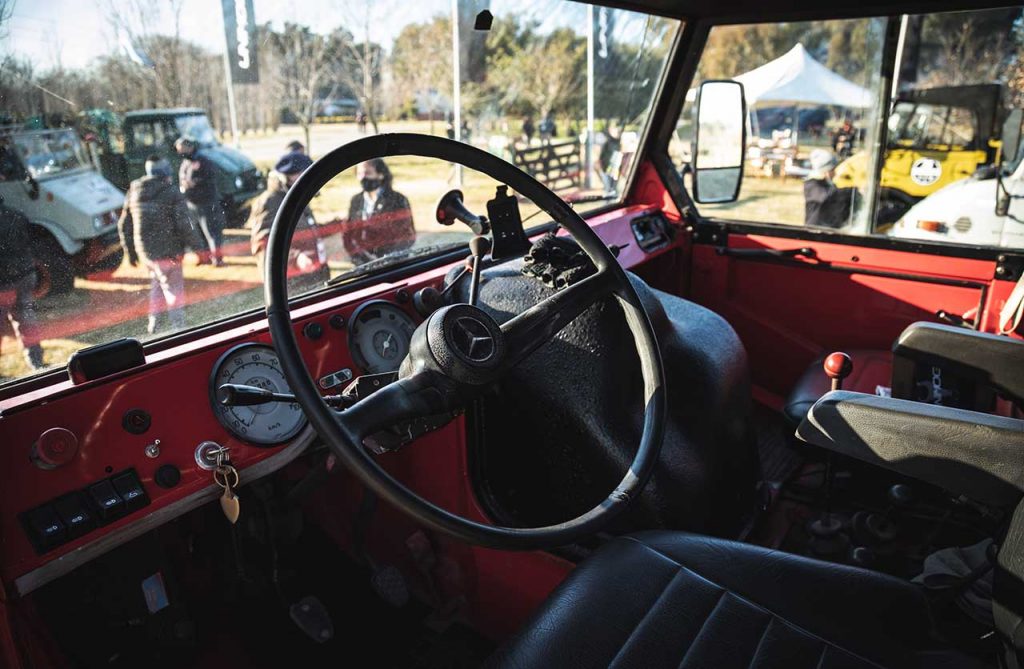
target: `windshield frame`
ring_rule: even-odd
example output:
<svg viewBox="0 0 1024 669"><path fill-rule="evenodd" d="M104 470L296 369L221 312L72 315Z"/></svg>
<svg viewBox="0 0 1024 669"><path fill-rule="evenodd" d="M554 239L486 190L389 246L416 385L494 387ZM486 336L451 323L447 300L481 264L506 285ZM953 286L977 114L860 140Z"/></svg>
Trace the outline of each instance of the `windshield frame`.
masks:
<svg viewBox="0 0 1024 669"><path fill-rule="evenodd" d="M600 2L591 2L593 6L632 11L651 18L667 19L674 22L657 79L653 81L650 101L636 113L646 112L642 124L638 127L634 152L618 183L619 188L614 199L578 213L585 220L629 207L642 163L650 160L650 141L657 127L660 109L664 107L669 84L686 32L693 26L686 17L655 11L618 7ZM299 294L288 300L295 309L335 302L349 294L380 285L384 294L402 280L464 259L467 252L465 245L453 242L450 248L437 250L431 254L396 258L395 262L371 274L335 277L341 280ZM224 341L208 342L209 338L243 327L250 327L266 319L264 305L258 305L248 309L231 313L196 326L143 341L141 346L147 356L168 351L172 360L198 349L221 345ZM45 392L47 388L67 381L66 367L60 366L10 380L0 385L0 402L28 393ZM524 231L531 238L561 229L541 211L542 218ZM185 116L203 116L209 125L208 114L186 114ZM137 368L109 378L133 373ZM66 392L72 392L76 387L72 386Z"/></svg>
<svg viewBox="0 0 1024 669"><path fill-rule="evenodd" d="M15 131L5 136L15 150L14 154L25 171L25 174L38 181L44 181L82 172L94 168L83 141L72 128L51 128L45 129L22 131ZM73 167L62 167L54 171L36 172L26 159L25 153L27 149L19 140L23 138L43 137L47 135L69 135L73 140L74 145L72 152L80 164ZM50 150L49 155L53 156L57 153ZM47 142L47 148L49 148L49 140L43 140Z"/></svg>

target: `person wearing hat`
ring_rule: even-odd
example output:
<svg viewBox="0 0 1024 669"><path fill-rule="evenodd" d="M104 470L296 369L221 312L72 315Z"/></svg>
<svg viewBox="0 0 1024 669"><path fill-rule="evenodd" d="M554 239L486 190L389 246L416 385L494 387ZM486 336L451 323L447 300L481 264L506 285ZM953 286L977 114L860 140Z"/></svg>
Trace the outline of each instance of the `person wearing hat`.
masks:
<svg viewBox="0 0 1024 669"><path fill-rule="evenodd" d="M32 252L32 239L29 220L20 212L3 204L3 200L0 196L0 310L9 322L13 332L23 348L25 359L31 369L36 370L44 367L39 325L35 312L34 290L37 284L36 268Z"/></svg>
<svg viewBox="0 0 1024 669"><path fill-rule="evenodd" d="M150 274L149 314L148 333L153 334L162 328L162 321L166 315L167 326L172 330L181 330L186 324L184 309L185 293L182 260L187 249L205 249L206 244L191 214L184 198L172 182L172 168L167 160L157 155L150 155L145 162L145 176L131 182L118 223L120 240L130 266L144 265Z"/></svg>
<svg viewBox="0 0 1024 669"><path fill-rule="evenodd" d="M198 222L206 240L209 252L200 256L201 263L205 263L210 255L215 266L223 266L223 231L226 225L226 216L216 180L216 166L202 151L194 140L182 136L175 143L176 151L182 158L179 170L179 187L193 215Z"/></svg>
<svg viewBox="0 0 1024 669"><path fill-rule="evenodd" d="M253 204L247 225L251 228L251 250L257 261L257 266L262 277L265 270L264 259L271 227L289 189L299 177L313 162L306 154L294 151L282 156L268 176L266 191L259 196ZM303 276L302 287L311 287L329 277L324 244L320 238L311 210L307 207L293 234L289 255L289 278ZM289 281L293 286L296 281Z"/></svg>
<svg viewBox="0 0 1024 669"><path fill-rule="evenodd" d="M804 181L805 213L805 225L809 227L830 228L838 229L844 227L850 217L856 192L856 188L839 188L832 182L836 160L833 153L825 149L814 149L809 156L810 170Z"/></svg>

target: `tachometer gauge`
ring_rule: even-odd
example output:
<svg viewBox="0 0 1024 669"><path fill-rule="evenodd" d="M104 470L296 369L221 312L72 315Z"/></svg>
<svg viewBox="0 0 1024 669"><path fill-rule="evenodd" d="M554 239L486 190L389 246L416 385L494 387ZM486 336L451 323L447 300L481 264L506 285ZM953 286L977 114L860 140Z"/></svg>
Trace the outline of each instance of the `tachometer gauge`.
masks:
<svg viewBox="0 0 1024 669"><path fill-rule="evenodd" d="M392 303L380 300L366 302L358 308L350 320L348 341L351 354L355 363L367 373L373 374L396 371L408 353L411 339L416 324L406 312Z"/></svg>
<svg viewBox="0 0 1024 669"><path fill-rule="evenodd" d="M275 445L293 438L306 424L306 417L297 403L274 402L248 406L225 406L216 401L216 391L219 386L226 383L254 386L278 393L290 393L277 354L271 347L260 344L243 344L227 351L217 362L211 375L210 388L211 403L214 413L222 425L234 435L243 440L258 445Z"/></svg>

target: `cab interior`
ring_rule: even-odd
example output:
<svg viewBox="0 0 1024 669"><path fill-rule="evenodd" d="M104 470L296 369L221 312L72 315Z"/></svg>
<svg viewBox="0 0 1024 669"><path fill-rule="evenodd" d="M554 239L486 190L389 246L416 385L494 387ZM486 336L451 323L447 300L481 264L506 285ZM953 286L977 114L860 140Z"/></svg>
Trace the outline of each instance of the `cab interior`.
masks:
<svg viewBox="0 0 1024 669"><path fill-rule="evenodd" d="M953 244L731 217L729 206L756 178L744 172L747 105L741 86L699 70L713 35L736 26L867 19L881 32L880 110L893 98L886 60L906 37L894 16L1000 8L953 1L761 4L623 0L608 7L675 21L618 194L587 210L501 156L472 145L455 121L455 139L387 131L326 148L283 199L262 257L264 306L234 314L227 299L220 319L154 340L117 339L78 352L65 364L0 385L0 657L6 667L194 666L581 667L1020 667L1024 605L1020 494L1024 487L1024 342L1004 321L1024 271L1021 247ZM490 178L487 202L436 190L436 217L470 242L366 266L341 280L290 291L290 247L301 242L306 207L330 179L375 157L429 157L438 171L464 169ZM685 170L675 158L681 113L699 134ZM526 201L543 215L525 224Z"/></svg>

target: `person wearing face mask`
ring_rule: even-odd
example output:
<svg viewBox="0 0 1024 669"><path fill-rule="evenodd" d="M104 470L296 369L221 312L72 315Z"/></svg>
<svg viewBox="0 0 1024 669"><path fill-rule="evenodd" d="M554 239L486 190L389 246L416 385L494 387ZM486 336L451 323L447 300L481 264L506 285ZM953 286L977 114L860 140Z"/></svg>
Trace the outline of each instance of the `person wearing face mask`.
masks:
<svg viewBox="0 0 1024 669"><path fill-rule="evenodd" d="M269 235L272 225L288 191L303 172L311 166L313 162L308 155L298 152L289 152L280 159L268 176L266 189L253 204L247 225L251 230L251 250L257 261L257 266L262 278L265 271L264 259ZM303 286L311 287L329 277L325 247L320 237L311 210L307 207L294 231L289 252L288 276L291 284L296 283L292 280L301 275Z"/></svg>
<svg viewBox="0 0 1024 669"><path fill-rule="evenodd" d="M407 250L415 244L416 236L410 204L406 197L392 188L392 174L383 159L374 159L360 164L356 169L362 190L351 199L348 218L342 234L344 246L354 264L359 265L390 254Z"/></svg>

